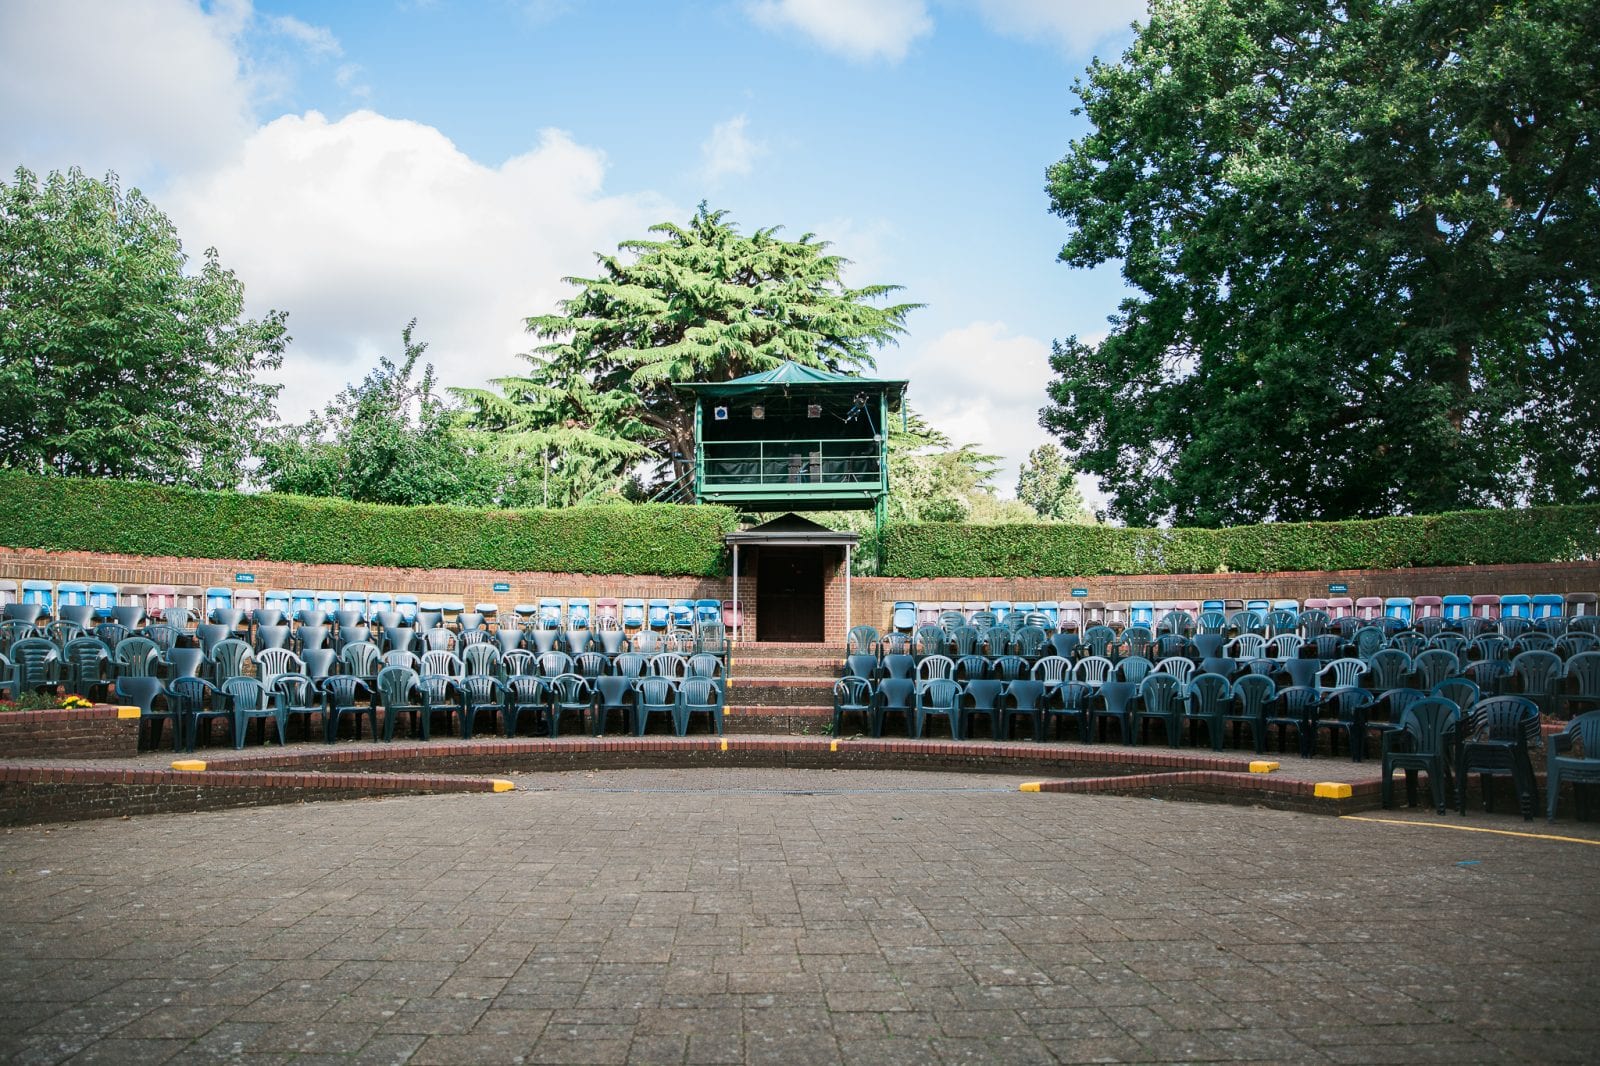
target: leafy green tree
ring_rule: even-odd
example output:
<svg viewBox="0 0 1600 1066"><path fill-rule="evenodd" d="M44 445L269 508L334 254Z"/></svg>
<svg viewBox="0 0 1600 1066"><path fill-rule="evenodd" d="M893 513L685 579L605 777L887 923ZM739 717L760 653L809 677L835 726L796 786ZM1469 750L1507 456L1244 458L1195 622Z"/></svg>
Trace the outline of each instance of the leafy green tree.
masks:
<svg viewBox="0 0 1600 1066"><path fill-rule="evenodd" d="M1472 506L1600 499L1600 361L1596 357L1600 232L1600 67L1595 61L1596 7L1592 0L1154 0L1148 23L1118 62L1095 62L1077 87L1092 127L1047 174L1051 206L1071 227L1060 258L1083 268L1117 259L1137 295L1125 301L1102 343L1058 342L1051 401L1041 416L1079 468L1100 476L1117 515L1133 523L1213 524L1430 512Z"/></svg>
<svg viewBox="0 0 1600 1066"><path fill-rule="evenodd" d="M1018 500L1030 507L1039 518L1048 521L1087 523L1092 521L1076 483L1075 473L1057 446L1045 443L1029 453L1028 460L1020 469L1016 492Z"/></svg>
<svg viewBox="0 0 1600 1066"><path fill-rule="evenodd" d="M262 441L256 479L274 491L400 505L449 504L493 507L508 490L522 498L532 494L525 478L513 484L504 463L476 452L452 427L457 411L435 391L433 365L425 364L419 381L412 378L427 345L414 340L415 319L402 330L403 353L398 362L385 357L361 382L347 386L326 407L323 414L299 425L282 426Z"/></svg>
<svg viewBox="0 0 1600 1066"><path fill-rule="evenodd" d="M194 273L171 221L137 190L123 191L114 173L101 182L74 170L50 173L43 182L21 167L10 184L0 183L0 466L67 475L134 479L215 489L238 487L248 452L262 425L271 420L277 387L259 382L256 373L278 367L288 340L283 313L271 312L259 321L243 318L243 286L209 248Z"/></svg>
<svg viewBox="0 0 1600 1066"><path fill-rule="evenodd" d="M673 478L686 472L693 453L692 405L671 387L673 382L723 380L771 369L786 360L833 371L872 368L874 349L897 339L914 304L880 304L897 286L846 287L840 277L846 261L827 252L828 245L808 233L795 241L779 239L775 228L742 235L725 214L702 205L686 226L666 222L650 228L660 239L626 240L615 255L600 255L598 277L565 279L580 290L553 314L529 318L528 329L543 342L529 357L530 374L492 382L499 390L458 390L472 409L470 424L503 452L522 455L559 454L567 464L581 457L591 470L598 490L614 489L650 460L666 462Z"/></svg>

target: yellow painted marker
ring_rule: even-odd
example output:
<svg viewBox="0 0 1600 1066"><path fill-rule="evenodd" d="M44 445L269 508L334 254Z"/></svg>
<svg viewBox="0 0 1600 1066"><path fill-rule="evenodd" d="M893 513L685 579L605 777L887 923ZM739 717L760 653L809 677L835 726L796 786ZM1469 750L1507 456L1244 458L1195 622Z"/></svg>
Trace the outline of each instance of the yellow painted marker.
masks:
<svg viewBox="0 0 1600 1066"><path fill-rule="evenodd" d="M492 779L492 789L496 794L513 790L515 787L513 781L502 779Z"/></svg>
<svg viewBox="0 0 1600 1066"><path fill-rule="evenodd" d="M117 715L119 719L131 719L140 718L142 715L141 709L136 706L119 706L117 709Z"/></svg>
<svg viewBox="0 0 1600 1066"><path fill-rule="evenodd" d="M728 751L729 746L727 738L723 738L720 742L720 750L724 752Z"/></svg>
<svg viewBox="0 0 1600 1066"><path fill-rule="evenodd" d="M1348 815L1341 816L1341 820L1350 820L1380 824L1445 829L1468 832L1507 836L1518 838L1572 843L1593 846L1600 846L1600 840L1580 838L1551 834L1534 833L1445 823L1423 822L1394 819Z"/></svg>
<svg viewBox="0 0 1600 1066"><path fill-rule="evenodd" d="M1020 792L1029 792L1036 793L1041 791L1041 782L1025 782L1018 785Z"/></svg>
<svg viewBox="0 0 1600 1066"><path fill-rule="evenodd" d="M1334 799L1349 799L1353 794L1353 787L1347 783L1331 782L1319 782L1314 785L1314 794L1315 798Z"/></svg>
<svg viewBox="0 0 1600 1066"><path fill-rule="evenodd" d="M206 771L207 765L205 761L193 759L175 761L171 764L171 768L178 771L197 772Z"/></svg>
<svg viewBox="0 0 1600 1066"><path fill-rule="evenodd" d="M838 752L838 739L833 739L830 744L830 752Z"/></svg>

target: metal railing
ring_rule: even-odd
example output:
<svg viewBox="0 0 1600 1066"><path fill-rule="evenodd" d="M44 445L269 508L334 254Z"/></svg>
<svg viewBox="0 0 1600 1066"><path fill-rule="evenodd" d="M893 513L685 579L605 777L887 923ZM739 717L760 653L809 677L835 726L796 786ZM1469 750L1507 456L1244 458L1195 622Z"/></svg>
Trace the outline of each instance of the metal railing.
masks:
<svg viewBox="0 0 1600 1066"><path fill-rule="evenodd" d="M775 440L701 442L696 455L702 487L712 489L751 486L840 486L881 487L884 477L881 443L871 438L851 439Z"/></svg>

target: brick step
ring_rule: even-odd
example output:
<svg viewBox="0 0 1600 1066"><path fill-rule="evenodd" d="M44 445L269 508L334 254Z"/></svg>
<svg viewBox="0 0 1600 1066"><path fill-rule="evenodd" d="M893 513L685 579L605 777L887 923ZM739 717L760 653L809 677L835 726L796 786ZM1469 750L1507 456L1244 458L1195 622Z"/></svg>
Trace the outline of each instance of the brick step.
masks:
<svg viewBox="0 0 1600 1066"><path fill-rule="evenodd" d="M753 679L735 678L728 687L728 701L730 705L744 705L770 707L777 706L789 707L827 703L831 707L831 691L835 680L827 678L765 678Z"/></svg>
<svg viewBox="0 0 1600 1066"><path fill-rule="evenodd" d="M842 662L843 656L843 643L768 643L744 641L733 646L735 659L758 658L794 659L799 658L834 658Z"/></svg>
<svg viewBox="0 0 1600 1066"><path fill-rule="evenodd" d="M734 659L732 677L735 682L748 678L837 678L842 667L842 659L815 657L785 659L781 658L739 658Z"/></svg>

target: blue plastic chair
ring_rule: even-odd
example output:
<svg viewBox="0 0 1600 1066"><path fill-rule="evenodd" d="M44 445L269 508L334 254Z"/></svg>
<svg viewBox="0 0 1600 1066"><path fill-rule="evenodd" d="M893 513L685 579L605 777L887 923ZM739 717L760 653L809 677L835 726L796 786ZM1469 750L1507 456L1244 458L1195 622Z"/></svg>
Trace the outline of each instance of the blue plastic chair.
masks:
<svg viewBox="0 0 1600 1066"><path fill-rule="evenodd" d="M621 624L625 630L635 630L643 628L646 623L646 605L644 600L639 598L626 598L621 601Z"/></svg>
<svg viewBox="0 0 1600 1066"><path fill-rule="evenodd" d="M695 601L690 599L674 599L670 605L670 622L673 627L680 628L687 628L693 625L695 617Z"/></svg>
<svg viewBox="0 0 1600 1066"><path fill-rule="evenodd" d="M1500 614L1502 618L1532 618L1532 598L1525 594L1501 595L1500 608Z"/></svg>
<svg viewBox="0 0 1600 1066"><path fill-rule="evenodd" d="M589 627L591 620L591 601L587 598L573 598L568 601L567 616L567 629L585 629Z"/></svg>
<svg viewBox="0 0 1600 1066"><path fill-rule="evenodd" d="M647 613L647 623L649 628L653 630L665 630L671 622L671 601L664 599L649 599Z"/></svg>
<svg viewBox="0 0 1600 1066"><path fill-rule="evenodd" d="M1153 601L1134 601L1130 603L1129 627L1142 627L1153 630L1155 610Z"/></svg>
<svg viewBox="0 0 1600 1066"><path fill-rule="evenodd" d="M118 605L118 586L105 583L91 583L88 587L88 602L99 619L110 619L114 610Z"/></svg>
<svg viewBox="0 0 1600 1066"><path fill-rule="evenodd" d="M560 629L562 622L562 599L553 597L541 597L538 602L537 626L542 629Z"/></svg>
<svg viewBox="0 0 1600 1066"><path fill-rule="evenodd" d="M1565 612L1565 599L1559 594L1540 594L1532 597L1532 617L1536 619L1545 618L1562 617Z"/></svg>
<svg viewBox="0 0 1600 1066"><path fill-rule="evenodd" d="M695 601L695 612L694 617L696 624L706 624L721 623L723 619L723 605L720 599L703 598Z"/></svg>
<svg viewBox="0 0 1600 1066"><path fill-rule="evenodd" d="M1385 599L1384 613L1386 617L1395 618L1409 625L1413 619L1414 604L1411 597L1399 596L1393 596Z"/></svg>
<svg viewBox="0 0 1600 1066"><path fill-rule="evenodd" d="M891 628L896 631L909 633L915 628L917 620L917 609L914 601L896 601L893 606L891 618Z"/></svg>
<svg viewBox="0 0 1600 1066"><path fill-rule="evenodd" d="M74 606L89 606L88 585L78 582L61 582L56 589L56 608Z"/></svg>
<svg viewBox="0 0 1600 1066"><path fill-rule="evenodd" d="M1472 600L1471 596L1459 594L1452 594L1442 597L1441 615L1447 621L1457 621L1471 616L1472 610Z"/></svg>

